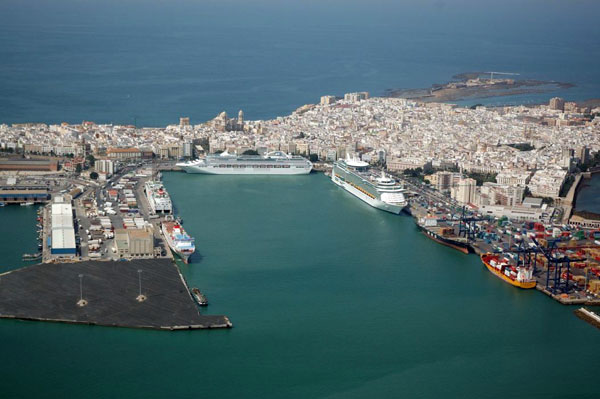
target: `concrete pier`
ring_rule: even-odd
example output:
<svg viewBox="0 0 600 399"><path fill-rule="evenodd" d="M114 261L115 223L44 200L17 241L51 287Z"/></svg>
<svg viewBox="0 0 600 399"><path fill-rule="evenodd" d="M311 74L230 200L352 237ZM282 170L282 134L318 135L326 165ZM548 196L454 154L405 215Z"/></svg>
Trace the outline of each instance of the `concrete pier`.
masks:
<svg viewBox="0 0 600 399"><path fill-rule="evenodd" d="M580 308L580 309L574 311L577 317L578 317L594 326L598 328L600 328L600 316L594 312L592 312L584 308Z"/></svg>
<svg viewBox="0 0 600 399"><path fill-rule="evenodd" d="M189 329L226 328L233 326L226 316L201 315L180 272L170 259L141 259L128 261L88 261L69 263L52 263L40 264L11 271L0 276L0 317L5 318L138 328L174 330Z"/></svg>

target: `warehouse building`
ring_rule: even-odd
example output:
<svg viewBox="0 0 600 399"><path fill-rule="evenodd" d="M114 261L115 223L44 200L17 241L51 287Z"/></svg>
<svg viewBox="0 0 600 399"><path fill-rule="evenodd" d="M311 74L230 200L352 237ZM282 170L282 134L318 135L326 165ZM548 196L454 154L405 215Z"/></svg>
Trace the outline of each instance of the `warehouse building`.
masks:
<svg viewBox="0 0 600 399"><path fill-rule="evenodd" d="M51 237L50 246L52 255L63 256L67 256L71 257L76 255L76 244L73 217L73 209L71 204L66 202L63 197L56 197L51 209Z"/></svg>
<svg viewBox="0 0 600 399"><path fill-rule="evenodd" d="M54 172L58 171L58 161L54 160L41 160L19 159L10 159L6 160L0 160L0 171L41 171Z"/></svg>
<svg viewBox="0 0 600 399"><path fill-rule="evenodd" d="M36 203L45 202L50 199L50 195L47 189L0 189L0 201L6 204L15 203L32 202Z"/></svg>
<svg viewBox="0 0 600 399"><path fill-rule="evenodd" d="M140 229L116 229L114 241L116 250L119 257L124 259L137 258L152 258L154 255L154 239L152 230L148 228Z"/></svg>

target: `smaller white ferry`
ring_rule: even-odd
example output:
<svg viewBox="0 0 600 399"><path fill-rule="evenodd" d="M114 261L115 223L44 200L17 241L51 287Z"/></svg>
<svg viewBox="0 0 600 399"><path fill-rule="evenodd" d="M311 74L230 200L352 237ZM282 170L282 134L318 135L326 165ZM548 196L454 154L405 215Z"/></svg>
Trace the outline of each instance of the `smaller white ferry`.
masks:
<svg viewBox="0 0 600 399"><path fill-rule="evenodd" d="M195 252L195 240L187 234L179 222L175 221L163 221L161 229L163 234L170 248L187 264L190 256Z"/></svg>

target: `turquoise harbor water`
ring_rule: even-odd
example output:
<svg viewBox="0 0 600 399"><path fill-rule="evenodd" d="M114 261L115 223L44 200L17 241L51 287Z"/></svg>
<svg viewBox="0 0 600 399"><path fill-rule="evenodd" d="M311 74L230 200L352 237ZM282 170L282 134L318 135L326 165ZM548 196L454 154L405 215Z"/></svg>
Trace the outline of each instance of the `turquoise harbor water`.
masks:
<svg viewBox="0 0 600 399"><path fill-rule="evenodd" d="M228 315L236 327L227 331L161 332L0 320L0 391L3 397L81 397L328 398L413 397L425 398L508 397L597 398L597 355L600 351L597 329L576 318L569 307L559 305L538 292L516 290L488 273L475 255L468 256L433 242L419 232L410 216L396 216L373 209L338 188L322 174L296 177L256 177L208 176L166 173L163 179L188 232L196 237L198 250L190 264L181 267L190 285L199 286L211 302L206 312ZM2 219L22 227L10 238L8 226L2 226L2 255L12 257L19 242L28 245L34 215L13 207L0 210Z"/></svg>
<svg viewBox="0 0 600 399"><path fill-rule="evenodd" d="M581 182L582 186L577 193L576 205L576 209L580 211L586 211L600 214L600 174L594 174L591 179L585 179Z"/></svg>
<svg viewBox="0 0 600 399"><path fill-rule="evenodd" d="M22 265L32 264L36 262L22 262L22 255L26 253L34 254L38 252L36 226L37 211L38 206L6 206L0 208L0 274L19 267Z"/></svg>

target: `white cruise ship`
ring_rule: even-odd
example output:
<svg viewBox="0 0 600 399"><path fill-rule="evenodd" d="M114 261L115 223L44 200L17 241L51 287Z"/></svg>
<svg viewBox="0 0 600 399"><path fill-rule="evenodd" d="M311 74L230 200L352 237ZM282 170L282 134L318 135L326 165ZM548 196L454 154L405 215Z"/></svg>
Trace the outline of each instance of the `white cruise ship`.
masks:
<svg viewBox="0 0 600 399"><path fill-rule="evenodd" d="M400 213L407 203L403 193L404 189L392 178L388 176L382 171L380 176L369 172L369 164L360 160L347 158L348 159L335 162L333 168L331 176L333 182L370 205L379 209L396 214Z"/></svg>
<svg viewBox="0 0 600 399"><path fill-rule="evenodd" d="M205 158L177 164L181 169L188 173L219 174L242 175L290 175L307 174L311 172L313 166L310 161L300 156L292 156L280 151L277 151L268 153L264 156L254 155L233 155L227 153L208 155Z"/></svg>
<svg viewBox="0 0 600 399"><path fill-rule="evenodd" d="M151 212L151 213L156 214L160 213L167 214L172 214L172 203L170 197L168 193L160 182L152 181L147 181L144 188Z"/></svg>

